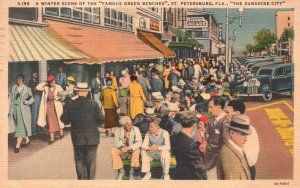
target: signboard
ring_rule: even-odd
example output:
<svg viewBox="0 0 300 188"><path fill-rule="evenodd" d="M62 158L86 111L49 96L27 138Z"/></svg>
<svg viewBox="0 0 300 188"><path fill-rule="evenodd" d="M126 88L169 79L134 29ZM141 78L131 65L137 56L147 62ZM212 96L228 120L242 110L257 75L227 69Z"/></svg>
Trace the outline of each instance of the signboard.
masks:
<svg viewBox="0 0 300 188"><path fill-rule="evenodd" d="M151 20L150 21L150 29L152 30L159 31L159 22L158 22Z"/></svg>
<svg viewBox="0 0 300 188"><path fill-rule="evenodd" d="M207 28L208 26L208 21L206 20L202 17L199 17L195 18L187 18L186 22L185 20L184 23L184 27L187 28Z"/></svg>

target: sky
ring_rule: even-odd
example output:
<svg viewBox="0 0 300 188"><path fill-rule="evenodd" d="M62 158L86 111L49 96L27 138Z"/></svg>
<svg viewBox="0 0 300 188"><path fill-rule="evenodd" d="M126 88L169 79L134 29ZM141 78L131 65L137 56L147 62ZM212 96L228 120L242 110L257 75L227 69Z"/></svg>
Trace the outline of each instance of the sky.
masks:
<svg viewBox="0 0 300 188"><path fill-rule="evenodd" d="M229 26L230 30L229 31L229 36L233 35L232 34L234 29L236 30L236 39L233 45L236 52L237 51L244 51L247 44L254 44L254 37L258 31L264 28L270 29L271 31L275 33L275 12L280 9L256 9L250 8L248 9L244 9L244 13L242 19L242 28L239 27L239 20L235 19L234 23ZM226 14L226 9L206 9L204 11L213 12L218 23L223 23L223 36L225 41ZM235 9L229 9L229 16L238 16L239 13L237 8Z"/></svg>

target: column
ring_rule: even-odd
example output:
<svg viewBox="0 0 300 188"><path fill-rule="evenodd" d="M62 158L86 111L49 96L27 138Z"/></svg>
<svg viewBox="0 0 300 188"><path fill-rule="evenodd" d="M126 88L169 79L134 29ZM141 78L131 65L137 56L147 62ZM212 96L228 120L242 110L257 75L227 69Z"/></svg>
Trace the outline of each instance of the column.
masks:
<svg viewBox="0 0 300 188"><path fill-rule="evenodd" d="M44 61L40 61L38 62L39 68L39 82L45 82L47 79L47 61L43 60Z"/></svg>

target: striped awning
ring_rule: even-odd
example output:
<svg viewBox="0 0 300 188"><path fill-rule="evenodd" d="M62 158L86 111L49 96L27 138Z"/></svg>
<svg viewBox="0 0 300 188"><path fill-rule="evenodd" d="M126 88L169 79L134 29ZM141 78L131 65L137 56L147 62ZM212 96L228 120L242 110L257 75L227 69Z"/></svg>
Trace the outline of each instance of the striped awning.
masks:
<svg viewBox="0 0 300 188"><path fill-rule="evenodd" d="M44 31L42 27L38 27L21 25L9 25L10 33L10 53L9 62L21 62L36 61L59 60L66 61L71 60L84 59L88 57L74 50L63 44Z"/></svg>

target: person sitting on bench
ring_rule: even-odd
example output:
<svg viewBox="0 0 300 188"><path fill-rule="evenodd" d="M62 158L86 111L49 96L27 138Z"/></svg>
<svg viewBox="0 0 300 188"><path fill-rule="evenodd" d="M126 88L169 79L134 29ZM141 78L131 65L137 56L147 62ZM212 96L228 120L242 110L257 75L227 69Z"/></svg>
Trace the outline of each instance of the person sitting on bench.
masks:
<svg viewBox="0 0 300 188"><path fill-rule="evenodd" d="M164 130L159 127L160 122L160 118L153 118L153 119L150 123L149 127L149 131L146 133L142 146L142 167L141 171L142 173L146 173L143 179L144 180L148 180L151 178L150 165L150 164L153 159L156 160L160 160L162 164L163 172L163 178L164 180L168 180L170 179L169 175L170 161L170 139L168 131Z"/></svg>
<svg viewBox="0 0 300 188"><path fill-rule="evenodd" d="M139 128L132 125L132 120L127 116L122 116L119 121L119 123L121 126L116 129L115 133L114 146L112 149L112 154L113 168L114 170L118 170L118 173L117 180L122 180L124 173L125 173L122 160L131 160L130 177L129 179L131 180L135 179L134 174L134 168L136 168L140 166L139 157L140 152L140 148L142 144L142 139L141 134Z"/></svg>

